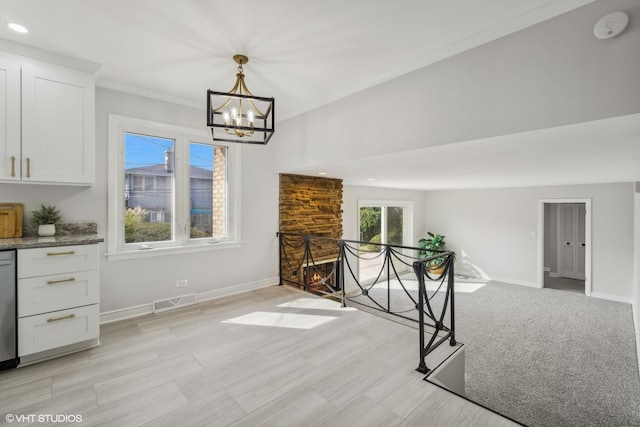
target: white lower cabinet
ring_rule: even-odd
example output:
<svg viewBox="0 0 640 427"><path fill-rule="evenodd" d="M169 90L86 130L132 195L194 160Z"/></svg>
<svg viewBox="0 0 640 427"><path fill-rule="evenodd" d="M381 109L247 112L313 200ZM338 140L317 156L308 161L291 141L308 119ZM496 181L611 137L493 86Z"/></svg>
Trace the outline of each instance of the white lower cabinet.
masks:
<svg viewBox="0 0 640 427"><path fill-rule="evenodd" d="M22 357L67 346L85 341L94 340L99 337L99 291L98 244L26 249L18 249L18 356Z"/></svg>
<svg viewBox="0 0 640 427"><path fill-rule="evenodd" d="M55 275L20 279L19 283L20 289L18 303L18 311L21 317L30 316L65 309L71 307L77 307L99 303L99 275L97 270L90 271L74 272Z"/></svg>
<svg viewBox="0 0 640 427"><path fill-rule="evenodd" d="M19 318L18 323L19 336L18 343L18 356L20 357L92 339L99 337L99 311L98 304L87 306Z"/></svg>

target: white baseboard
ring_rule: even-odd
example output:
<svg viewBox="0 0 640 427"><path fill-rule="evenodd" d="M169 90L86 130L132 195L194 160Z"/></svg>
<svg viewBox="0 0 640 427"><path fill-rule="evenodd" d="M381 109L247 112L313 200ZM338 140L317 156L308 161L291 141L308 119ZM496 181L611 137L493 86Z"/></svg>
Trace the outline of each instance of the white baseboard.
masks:
<svg viewBox="0 0 640 427"><path fill-rule="evenodd" d="M558 277L562 277L562 275L560 273L556 272L551 272L550 270L549 275L549 277L553 277L557 278Z"/></svg>
<svg viewBox="0 0 640 427"><path fill-rule="evenodd" d="M264 279L259 281L246 283L219 289L201 292L196 294L197 303L228 296L234 295L259 289L279 284L279 277L272 277L274 278ZM142 316L153 313L153 303L146 304L100 313L100 323L104 324Z"/></svg>
<svg viewBox="0 0 640 427"><path fill-rule="evenodd" d="M74 353L82 350L86 350L100 345L99 337L88 340L56 348L25 356L21 356L19 367L24 367L33 364Z"/></svg>
<svg viewBox="0 0 640 427"><path fill-rule="evenodd" d="M538 283L536 282L523 281L523 280L516 279L504 277L498 277L494 276L490 279L495 281L524 286L536 288L539 288Z"/></svg>
<svg viewBox="0 0 640 427"><path fill-rule="evenodd" d="M618 296L604 293L595 292L591 291L591 297L607 300L625 303L631 304L632 303L632 299L631 298Z"/></svg>
<svg viewBox="0 0 640 427"><path fill-rule="evenodd" d="M271 278L262 280L233 286L204 292L197 294L197 301L202 302L214 299L233 295L251 291L254 290L279 284L280 278L278 277Z"/></svg>
<svg viewBox="0 0 640 427"><path fill-rule="evenodd" d="M104 312L100 314L100 324L105 324L117 321L125 320L131 318L139 317L144 315L153 313L153 303L148 303L150 304L145 304L131 307Z"/></svg>

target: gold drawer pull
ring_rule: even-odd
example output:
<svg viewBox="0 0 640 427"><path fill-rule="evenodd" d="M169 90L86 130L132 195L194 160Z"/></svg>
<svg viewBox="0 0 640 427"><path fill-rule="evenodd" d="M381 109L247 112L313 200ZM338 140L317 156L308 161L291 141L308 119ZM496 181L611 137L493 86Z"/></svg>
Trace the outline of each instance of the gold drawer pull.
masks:
<svg viewBox="0 0 640 427"><path fill-rule="evenodd" d="M68 252L47 253L47 256L52 256L69 255L74 255L75 253L75 251L66 251Z"/></svg>
<svg viewBox="0 0 640 427"><path fill-rule="evenodd" d="M64 320L75 318L75 314L71 314L69 315L57 318L51 318L47 319L48 324L49 323Z"/></svg>
<svg viewBox="0 0 640 427"><path fill-rule="evenodd" d="M15 156L12 156L11 159L11 177L15 177L15 160L16 160Z"/></svg>
<svg viewBox="0 0 640 427"><path fill-rule="evenodd" d="M64 283L74 282L75 280L75 278L73 276L72 278L59 280L53 280L47 281L47 285L54 285Z"/></svg>

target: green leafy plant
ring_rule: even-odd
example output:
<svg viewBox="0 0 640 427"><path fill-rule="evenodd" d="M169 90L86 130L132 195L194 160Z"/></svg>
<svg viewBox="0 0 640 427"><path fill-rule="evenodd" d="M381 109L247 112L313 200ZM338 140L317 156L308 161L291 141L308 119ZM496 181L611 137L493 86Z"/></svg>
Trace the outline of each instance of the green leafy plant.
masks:
<svg viewBox="0 0 640 427"><path fill-rule="evenodd" d="M143 241L141 237L136 236L137 230L143 222L145 218L147 213L144 209L140 207L134 208L128 208L125 213L125 243L131 243L141 241Z"/></svg>
<svg viewBox="0 0 640 427"><path fill-rule="evenodd" d="M172 236L172 225L169 223L154 223L146 222L148 214L146 210L140 207L128 208L125 214L125 243L155 242L171 240ZM211 236L207 233L195 228L190 228L190 238L204 238Z"/></svg>
<svg viewBox="0 0 640 427"><path fill-rule="evenodd" d="M37 210L31 212L30 224L35 226L51 224L55 224L60 222L61 218L60 211L54 206L46 206L43 204L41 204L41 208Z"/></svg>
<svg viewBox="0 0 640 427"><path fill-rule="evenodd" d="M445 236L436 233L428 232L428 238L421 238L418 242L418 248L420 248L419 257L424 258L429 257L435 255L441 251L446 250ZM437 266L441 264L444 260L444 258L436 258L428 262L430 266Z"/></svg>

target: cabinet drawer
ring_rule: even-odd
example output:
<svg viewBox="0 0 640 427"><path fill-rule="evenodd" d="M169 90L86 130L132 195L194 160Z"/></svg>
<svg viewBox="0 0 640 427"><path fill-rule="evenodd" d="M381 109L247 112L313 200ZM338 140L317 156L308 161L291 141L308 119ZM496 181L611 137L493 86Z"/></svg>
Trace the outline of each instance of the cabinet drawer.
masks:
<svg viewBox="0 0 640 427"><path fill-rule="evenodd" d="M99 337L99 304L93 305L21 318L18 321L18 356L24 356L83 341Z"/></svg>
<svg viewBox="0 0 640 427"><path fill-rule="evenodd" d="M22 317L81 306L99 303L99 274L97 270L75 272L59 275L42 276L30 278L18 279L18 316Z"/></svg>
<svg viewBox="0 0 640 427"><path fill-rule="evenodd" d="M32 277L98 269L98 245L93 244L91 245L84 245L53 247L26 249L18 250L18 278Z"/></svg>

